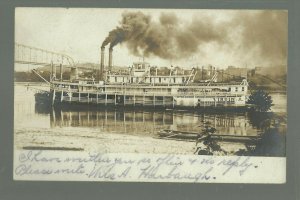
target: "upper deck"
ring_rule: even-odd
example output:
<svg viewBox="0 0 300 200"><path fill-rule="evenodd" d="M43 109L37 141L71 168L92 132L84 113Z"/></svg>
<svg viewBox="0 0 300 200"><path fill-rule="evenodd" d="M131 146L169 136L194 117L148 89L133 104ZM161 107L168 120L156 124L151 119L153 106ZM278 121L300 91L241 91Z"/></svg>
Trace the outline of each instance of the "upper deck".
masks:
<svg viewBox="0 0 300 200"><path fill-rule="evenodd" d="M109 70L106 75L106 79L103 81L96 81L93 79L74 79L71 81L61 81L51 80L51 89L57 91L80 93L107 94L136 95L141 95L154 96L158 95L165 96L202 96L200 95L209 96L247 96L248 86L246 79L240 82L217 82L217 72L212 76L210 80L205 80L204 82L196 83L194 82L194 78L197 72L194 68L187 70L190 74L178 72L176 68L171 67L163 74L158 74L157 67L151 67L149 63L143 62L137 62L128 68L126 73L110 72Z"/></svg>
<svg viewBox="0 0 300 200"><path fill-rule="evenodd" d="M182 85L162 85L140 84L106 84L103 82L98 83L86 81L82 81L77 83L56 81L51 82L51 89L58 91L74 92L89 93L97 93L114 94L137 95L159 95L172 96L176 95L180 96L209 95L209 96L220 95L228 96L233 95L233 96L242 95L242 96L247 95L247 82L237 83L232 84L226 83L213 83L209 85L202 83L198 84Z"/></svg>

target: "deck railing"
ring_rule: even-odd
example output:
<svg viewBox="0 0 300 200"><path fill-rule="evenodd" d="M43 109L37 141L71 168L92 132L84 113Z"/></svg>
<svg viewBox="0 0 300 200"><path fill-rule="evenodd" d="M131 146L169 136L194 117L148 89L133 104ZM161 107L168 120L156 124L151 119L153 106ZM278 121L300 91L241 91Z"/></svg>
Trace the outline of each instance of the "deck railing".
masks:
<svg viewBox="0 0 300 200"><path fill-rule="evenodd" d="M90 87L101 88L106 87L113 88L117 87L118 88L121 86L125 88L140 88L141 86L145 87L154 88L168 88L171 86L168 84L154 84L156 85L150 84L145 84L141 83L137 84L132 83L128 84L119 83L118 85L117 83L111 84L106 84L106 85L94 83L77 83L67 82L53 81L52 84L63 85L69 86ZM232 83L228 82L229 83L221 82L217 82L213 83L209 83L211 84L208 87L208 83L196 83L188 85L180 84L174 84L174 87L186 88L190 88L209 87L213 88L213 87L232 86L241 86L242 84L242 82L236 82Z"/></svg>
<svg viewBox="0 0 300 200"><path fill-rule="evenodd" d="M53 87L52 89L56 91L57 92L66 92L90 94L106 95L104 94L111 95L116 95L135 96L186 96L184 97L191 96L221 96L228 97L243 96L248 94L245 92L217 92L213 91L207 92L163 92L159 91L155 92L147 92L127 91L103 91L87 90L78 92L78 90L65 88Z"/></svg>

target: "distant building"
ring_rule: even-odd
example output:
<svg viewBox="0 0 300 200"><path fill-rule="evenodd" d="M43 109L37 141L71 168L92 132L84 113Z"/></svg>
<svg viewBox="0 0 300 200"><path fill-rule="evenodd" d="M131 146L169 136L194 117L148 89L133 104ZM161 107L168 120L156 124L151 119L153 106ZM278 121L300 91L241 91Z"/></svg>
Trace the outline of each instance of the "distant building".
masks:
<svg viewBox="0 0 300 200"><path fill-rule="evenodd" d="M205 65L207 66L197 67L196 69L197 73L195 77L195 80L198 81L207 81L213 78L213 77L217 70L216 71L216 67L214 67L211 65Z"/></svg>
<svg viewBox="0 0 300 200"><path fill-rule="evenodd" d="M242 77L247 78L248 69L246 68L240 68L233 66L228 66L228 67L225 71L225 73L229 75L229 76L238 77Z"/></svg>
<svg viewBox="0 0 300 200"><path fill-rule="evenodd" d="M263 67L255 67L254 71L254 75L257 74L265 74L265 70L263 70Z"/></svg>

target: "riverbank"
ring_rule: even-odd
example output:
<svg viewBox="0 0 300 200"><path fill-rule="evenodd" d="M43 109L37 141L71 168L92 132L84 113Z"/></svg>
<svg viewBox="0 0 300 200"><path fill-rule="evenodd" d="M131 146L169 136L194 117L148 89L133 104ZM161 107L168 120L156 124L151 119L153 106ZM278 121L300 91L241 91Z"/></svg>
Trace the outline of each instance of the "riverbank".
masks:
<svg viewBox="0 0 300 200"><path fill-rule="evenodd" d="M151 153L174 154L192 154L195 152L196 148L195 142L165 140L144 136L143 137L116 133L106 133L99 130L92 129L88 131L78 127L74 128L71 127L67 128L55 128L51 129L31 128L15 128L15 148L20 149L40 149L44 149L46 148L55 150L56 149L63 150L77 149L88 152L111 153Z"/></svg>

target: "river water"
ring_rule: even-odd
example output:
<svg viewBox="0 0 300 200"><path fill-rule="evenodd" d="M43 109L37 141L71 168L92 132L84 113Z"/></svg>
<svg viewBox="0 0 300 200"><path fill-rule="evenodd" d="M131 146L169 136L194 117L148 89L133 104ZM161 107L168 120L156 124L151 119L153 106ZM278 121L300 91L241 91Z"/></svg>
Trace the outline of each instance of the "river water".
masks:
<svg viewBox="0 0 300 200"><path fill-rule="evenodd" d="M137 141L134 145L136 150L125 147L121 151L134 151L143 152L144 147L140 147L146 141L154 138L153 142L146 145L165 145L165 139L158 139L158 131L165 129L192 132L202 132L204 124L208 124L216 129L217 134L224 135L257 136L272 125L264 122L275 121L274 117L269 115L258 116L247 112L239 113L235 112L225 113L206 113L166 110L160 110L156 111L150 110L117 110L113 109L103 110L97 110L94 108L67 110L55 109L44 106L39 106L35 104L34 96L35 88L41 89L43 86L26 87L28 86L16 83L15 88L14 119L15 135L15 144L17 148L23 148L27 146L48 146L46 145L76 146L76 135L81 138L96 137L100 134L105 137L109 135L111 139L106 144L110 142L114 145L116 138L125 137L127 146L131 146L131 141L136 141L141 140L141 145ZM274 105L272 108L272 112L284 119L276 123L279 124L279 132L285 135L286 127L286 110L286 94L274 93L272 97ZM192 153L195 149L195 144L188 141L180 141L183 149L182 153ZM171 149L166 151L162 146L162 150L155 153L173 153ZM64 135L64 141L57 136ZM179 144L169 142L170 146ZM66 135L67 132L71 134L69 138ZM51 132L50 136L44 132ZM92 149L98 151L100 147ZM181 153L178 149L175 153ZM88 143L85 148L89 148ZM77 146L83 146L79 143ZM96 145L101 146L98 142ZM188 149L184 149L186 145ZM188 146L192 146L191 150ZM111 151L106 149L105 151Z"/></svg>

